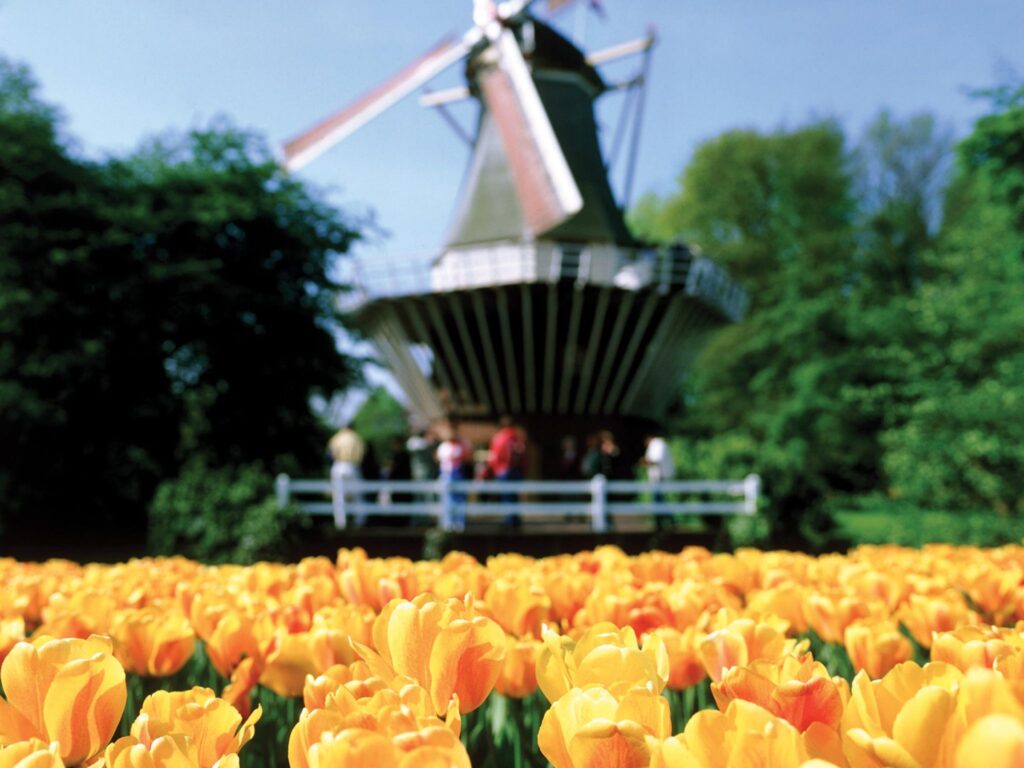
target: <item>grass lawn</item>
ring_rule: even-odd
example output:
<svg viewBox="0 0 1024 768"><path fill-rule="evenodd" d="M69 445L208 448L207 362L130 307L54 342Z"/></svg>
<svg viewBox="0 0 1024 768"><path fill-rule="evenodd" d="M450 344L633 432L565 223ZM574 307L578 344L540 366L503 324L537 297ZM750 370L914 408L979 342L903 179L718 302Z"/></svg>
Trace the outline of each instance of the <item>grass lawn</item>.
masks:
<svg viewBox="0 0 1024 768"><path fill-rule="evenodd" d="M867 500L857 504L835 506L833 514L842 535L857 544L882 544L887 543L914 546L933 543L968 544L982 546L996 546L1009 543L1020 543L1024 537L1024 520L1008 517L985 511L974 512L926 510L886 500Z"/></svg>

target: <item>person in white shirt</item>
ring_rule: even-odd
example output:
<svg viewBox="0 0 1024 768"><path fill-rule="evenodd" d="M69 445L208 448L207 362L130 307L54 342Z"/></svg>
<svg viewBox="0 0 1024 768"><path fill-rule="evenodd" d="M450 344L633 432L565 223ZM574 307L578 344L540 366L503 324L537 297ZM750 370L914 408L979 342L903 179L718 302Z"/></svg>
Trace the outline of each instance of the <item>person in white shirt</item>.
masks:
<svg viewBox="0 0 1024 768"><path fill-rule="evenodd" d="M437 447L436 456L441 478L451 480L471 479L464 476L463 468L471 456L471 447L459 438L457 432L457 424L453 423L449 429L448 437ZM464 530L466 521L465 500L465 493L451 493L448 499L448 503L452 510L452 519L453 527L458 531Z"/></svg>
<svg viewBox="0 0 1024 768"><path fill-rule="evenodd" d="M642 462L646 469L647 478L649 482L656 483L673 480L674 474L674 465L670 449L666 440L658 435L650 435L645 438L645 454ZM662 529L670 525L669 517L655 512L655 519L658 530ZM652 499L655 504L661 503L666 500L660 489L653 492Z"/></svg>
<svg viewBox="0 0 1024 768"><path fill-rule="evenodd" d="M674 466L672 456L667 441L662 437L653 435L645 438L646 449L643 463L646 467L648 480L652 482L670 481L674 476Z"/></svg>

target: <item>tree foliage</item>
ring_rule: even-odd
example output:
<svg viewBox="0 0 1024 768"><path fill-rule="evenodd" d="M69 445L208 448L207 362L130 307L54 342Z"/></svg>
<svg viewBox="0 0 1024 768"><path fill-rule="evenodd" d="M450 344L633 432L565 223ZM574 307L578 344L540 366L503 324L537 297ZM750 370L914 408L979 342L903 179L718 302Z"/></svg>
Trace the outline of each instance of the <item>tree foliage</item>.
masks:
<svg viewBox="0 0 1024 768"><path fill-rule="evenodd" d="M0 429L4 436L0 473L1 523L11 530L39 515L88 530L112 521L137 530L145 523L144 511L159 480L175 475L186 459L202 456L212 467L260 461L271 469L283 461L319 467L325 434L309 408L310 396L342 388L354 378L353 366L335 350L334 261L356 237L356 228L299 183L282 174L260 139L223 125L151 143L130 157L100 162L83 161L68 150L55 113L39 101L26 71L0 62Z"/></svg>
<svg viewBox="0 0 1024 768"><path fill-rule="evenodd" d="M883 111L865 132L858 146L850 146L837 124L826 122L774 133L730 132L699 146L671 196L643 198L631 217L639 230L653 241L688 240L723 262L752 294L748 318L718 334L704 351L682 393L684 407L676 428L685 436L677 445L685 472L698 476L735 475L754 470L763 475L776 535L800 529L809 536L827 522L815 513L830 494L885 491L915 505L1021 511L1019 480L1024 463L1024 231L1024 113L1018 96L1003 90L993 114L981 120L959 148L956 175L950 187L951 134L929 115L900 120Z"/></svg>
<svg viewBox="0 0 1024 768"><path fill-rule="evenodd" d="M925 257L929 278L909 305L909 338L914 354L907 356L909 367L903 386L909 406L904 419L885 434L886 464L894 493L917 503L962 508L992 507L1003 512L1024 512L1020 481L1024 473L1024 88L1014 93L1005 91L995 113L980 120L971 135L959 146L957 170L947 215L937 246Z"/></svg>

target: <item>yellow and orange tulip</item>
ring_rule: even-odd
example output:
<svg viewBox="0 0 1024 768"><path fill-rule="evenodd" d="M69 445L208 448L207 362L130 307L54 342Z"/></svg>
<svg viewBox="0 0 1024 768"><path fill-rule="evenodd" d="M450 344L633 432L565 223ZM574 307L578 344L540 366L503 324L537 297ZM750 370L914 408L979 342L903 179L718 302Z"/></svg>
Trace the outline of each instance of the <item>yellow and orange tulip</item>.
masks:
<svg viewBox="0 0 1024 768"><path fill-rule="evenodd" d="M96 636L85 639L54 639L40 635L32 641L19 643L11 650L0 669L0 677L7 700L0 699L0 745L36 738L46 743L58 742L60 758L68 765L78 765L95 756L105 747L114 733L125 705L126 689L124 670L114 657L109 639Z"/></svg>

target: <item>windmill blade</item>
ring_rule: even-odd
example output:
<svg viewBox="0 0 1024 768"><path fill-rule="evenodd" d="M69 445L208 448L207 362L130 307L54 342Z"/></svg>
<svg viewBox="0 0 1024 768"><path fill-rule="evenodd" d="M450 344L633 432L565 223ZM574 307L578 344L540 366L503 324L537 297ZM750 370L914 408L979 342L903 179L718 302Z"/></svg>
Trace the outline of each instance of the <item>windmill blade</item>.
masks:
<svg viewBox="0 0 1024 768"><path fill-rule="evenodd" d="M480 84L483 97L496 122L528 227L535 235L550 230L582 209L583 200L554 131L513 32L503 27L493 42L499 63L481 76Z"/></svg>
<svg viewBox="0 0 1024 768"><path fill-rule="evenodd" d="M301 168L356 130L446 69L462 59L484 36L478 28L473 28L458 40L445 40L420 57L396 75L367 93L351 104L285 144L285 167L292 171Z"/></svg>

